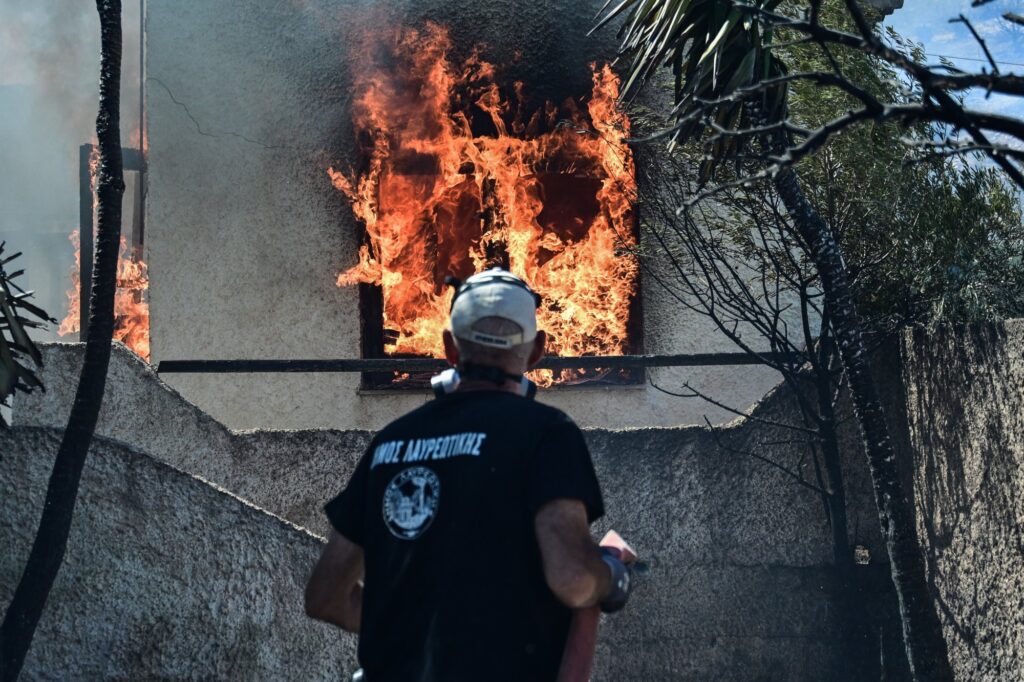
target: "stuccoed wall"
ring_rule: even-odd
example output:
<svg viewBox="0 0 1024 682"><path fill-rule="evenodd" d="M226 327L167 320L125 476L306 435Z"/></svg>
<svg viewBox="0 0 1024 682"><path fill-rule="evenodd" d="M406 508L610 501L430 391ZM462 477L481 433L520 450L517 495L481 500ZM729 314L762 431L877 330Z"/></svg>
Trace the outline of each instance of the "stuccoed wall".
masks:
<svg viewBox="0 0 1024 682"><path fill-rule="evenodd" d="M1024 497L1020 494L1024 487L1024 319L943 330L933 335L917 329L903 337L904 372L911 439L915 455L914 472L919 533L925 546L929 579L938 604L957 679L981 682L1024 679Z"/></svg>
<svg viewBox="0 0 1024 682"><path fill-rule="evenodd" d="M760 560L791 565L828 564L832 551L818 496L749 454L788 464L794 459L790 443L794 434L764 424L772 421L792 423L794 406L785 389L771 391L751 412L752 420L738 419L714 430L704 427L625 429L585 428L584 432L606 492L609 518L625 529L620 519L630 519L649 536L687 542L686 552L690 557L715 552L752 564ZM373 434L369 431L307 430L229 430L189 403L121 344L115 344L108 383L111 387L101 409L97 434L124 443L214 484L300 526L325 535L327 528L320 506L343 486ZM61 426L69 414L84 344L42 344L44 367L42 377L49 390L18 397L14 412L15 426ZM850 501L851 539L879 555L882 551L867 471L859 454L856 430L849 427L843 433ZM761 547L760 538L772 539Z"/></svg>
<svg viewBox="0 0 1024 682"><path fill-rule="evenodd" d="M177 468L197 476L291 522L325 536L327 529L320 509L327 498L337 492L353 471L356 460L374 435L367 431L307 430L284 431L266 430L234 432L207 415L161 380L151 368L118 342L114 347L108 378L108 386L96 431L103 436L129 445ZM48 391L17 396L14 411L14 425L62 427L70 413L84 344L42 344L44 364L42 376Z"/></svg>
<svg viewBox="0 0 1024 682"><path fill-rule="evenodd" d="M512 64L513 47L523 55L508 77L525 79L534 93L557 100L589 91L588 60L613 55L614 30L606 29L594 40L584 36L601 1L532 4L502 0L442 0L365 3L340 0L307 0L261 5L258 12L248 0L190 3L184 12L180 0L149 0L146 5L148 173L146 253L150 267L153 359L342 358L359 356L357 292L335 287L336 275L356 262L356 227L342 194L330 187L326 167L349 168L355 160L348 108L351 79L346 61L353 32L431 19L449 24L459 45L488 44L498 64ZM360 394L357 375L276 375L167 375L167 381L216 419L234 428L311 428L378 429L394 415L428 399L424 394ZM586 427L669 426L728 420L729 414L695 401L677 401L645 385L636 388L563 390L546 393L542 398L569 411ZM734 351L710 325L649 283L643 295L646 352L654 353ZM654 381L673 390L687 380L741 410L757 400L778 380L776 374L759 367L651 370Z"/></svg>
<svg viewBox="0 0 1024 682"><path fill-rule="evenodd" d="M817 496L748 454L782 460L786 446L772 443L793 437L755 422L794 418L786 392L773 390L751 414L713 433L704 427L585 430L606 495L608 517L598 530L615 525L652 566L628 611L604 622L596 680L829 680L830 657L839 649L831 598L830 542ZM71 659L120 675L136 657L149 672L186 677L231 676L238 646L274 677L298 649L301 662L329 650L338 659L310 659L335 674L344 663L346 640L302 619L297 596L317 550L310 536L148 457L101 442L88 466L72 550L36 645L46 658L29 665L68 665ZM918 331L904 337L901 354L878 357L883 393L912 486L931 581L959 680L1001 680L1021 678L1024 509L1020 495L1024 457L1024 320L928 334ZM123 347L116 346L98 432L183 469L319 535L327 530L318 506L343 485L371 434L365 431L230 431L187 402ZM50 428L66 420L81 360L81 344L44 345L46 394L21 395L15 405L16 431L0 437L0 542L14 551L0 555L0 595L7 599L29 542L57 435ZM861 570L874 626L886 640L886 660L898 667L901 660L891 594L868 478L852 421L843 434L852 541L869 549L873 563ZM302 631L296 640L264 638L262 628L277 618L287 623L275 636ZM250 648L252 632L261 638L259 649Z"/></svg>
<svg viewBox="0 0 1024 682"><path fill-rule="evenodd" d="M840 640L832 616L829 534L818 496L746 453L791 462L786 446L769 443L792 438L792 434L739 420L715 433L702 427L584 430L605 492L608 515L596 531L614 526L638 548L651 569L628 612L606 621L599 652L597 680L803 680L824 678ZM229 431L186 402L122 346L115 347L108 396L101 413L99 432L126 442L321 536L328 530L320 506L343 486L372 434L364 431ZM846 432L851 540L870 549L875 562L862 570L878 625L887 636L890 656L898 656L891 638L897 637L884 557L866 473L852 432ZM81 357L82 345L45 345L47 393L18 399L14 417L19 427L60 423L66 418ZM774 391L753 411L758 420L792 420L792 405L784 391Z"/></svg>
<svg viewBox="0 0 1024 682"><path fill-rule="evenodd" d="M306 618L301 604L305 580L321 546L318 540L304 531L150 457L101 439L93 444L85 468L65 561L46 606L22 675L23 680L213 680L322 680L336 682L353 668L355 639ZM22 427L0 433L0 604L4 610L19 579L38 523L46 485L62 433L53 429Z"/></svg>
<svg viewBox="0 0 1024 682"><path fill-rule="evenodd" d="M842 646L836 622L830 540L818 496L745 453L750 452L782 462L792 461L770 442L793 434L740 421L714 435L707 429L588 430L586 434L605 493L608 514L600 529L614 525L651 562L651 571L625 613L606 620L598 660L602 680L841 680L830 666ZM869 548L874 563L857 569L866 589L861 598L870 605L873 632L884 635L887 656L894 656L897 630L883 549L865 475L859 459L846 462L852 542ZM790 420L793 409L784 393L774 392L752 412L756 418ZM896 664L889 679L900 679Z"/></svg>

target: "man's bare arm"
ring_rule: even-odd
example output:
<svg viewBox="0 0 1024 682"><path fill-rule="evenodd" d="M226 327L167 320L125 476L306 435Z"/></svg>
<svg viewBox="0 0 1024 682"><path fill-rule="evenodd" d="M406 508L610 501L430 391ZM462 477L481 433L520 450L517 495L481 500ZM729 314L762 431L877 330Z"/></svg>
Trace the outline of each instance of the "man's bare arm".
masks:
<svg viewBox="0 0 1024 682"><path fill-rule="evenodd" d="M336 625L350 632L357 633L360 628L362 604L362 586L360 582L364 572L364 556L362 548L336 532L332 530L327 543L312 573L305 590L305 611L309 617Z"/></svg>
<svg viewBox="0 0 1024 682"><path fill-rule="evenodd" d="M535 517L535 531L541 551L544 572L547 584L558 599L571 608L579 608L596 605L609 594L611 587L611 574L608 566L602 561L600 551L590 532L585 506L581 501L573 499L557 499L546 504L539 509Z"/></svg>

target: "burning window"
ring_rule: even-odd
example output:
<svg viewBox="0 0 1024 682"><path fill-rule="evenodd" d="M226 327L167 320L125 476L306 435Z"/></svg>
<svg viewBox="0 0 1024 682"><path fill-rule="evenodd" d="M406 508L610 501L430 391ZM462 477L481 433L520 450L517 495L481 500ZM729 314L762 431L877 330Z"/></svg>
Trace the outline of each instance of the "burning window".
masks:
<svg viewBox="0 0 1024 682"><path fill-rule="evenodd" d="M375 65L357 70L352 113L361 152L360 168L349 173L328 169L334 186L345 194L365 231L357 265L338 275L338 286L363 285L364 357L442 356L441 333L445 327L452 292L443 284L447 274L462 278L487 267L502 266L524 278L543 298L538 324L550 334L549 352L560 356L619 355L639 351L637 301L639 267L633 251L637 241L634 215L635 177L632 154L622 140L629 133L629 121L616 105L619 80L607 65L591 64L593 91L587 96L529 107L528 86L519 82L500 88L498 68L485 60L479 48L462 61L454 59L447 29L430 23L424 29L395 31L364 53ZM543 385L610 379L630 380L618 371L543 371L535 378Z"/></svg>
<svg viewBox="0 0 1024 682"><path fill-rule="evenodd" d="M150 360L150 332L148 294L149 281L147 264L142 260L142 154L140 150L124 148L123 152L126 189L123 200L124 231L129 235L121 237L116 277L114 339L122 342L145 361ZM60 337L80 333L81 341L85 340L83 328L87 321L89 291L91 287L92 257L94 239L89 239L84 263L82 257L81 231L75 229L70 236L75 253L75 264L71 272L71 285L67 293L68 311L57 330ZM97 208L96 182L99 160L98 146L82 145L80 200L83 204L80 227L87 236L94 233L95 215Z"/></svg>
<svg viewBox="0 0 1024 682"><path fill-rule="evenodd" d="M145 261L129 252L126 239L122 236L116 276L114 340L120 341L147 362L150 357L149 326L149 310L146 296L148 288L148 271ZM72 284L67 293L68 311L57 331L61 337L81 332L81 283L80 276L81 264L80 233L76 230L69 236L75 251L75 266L71 273Z"/></svg>

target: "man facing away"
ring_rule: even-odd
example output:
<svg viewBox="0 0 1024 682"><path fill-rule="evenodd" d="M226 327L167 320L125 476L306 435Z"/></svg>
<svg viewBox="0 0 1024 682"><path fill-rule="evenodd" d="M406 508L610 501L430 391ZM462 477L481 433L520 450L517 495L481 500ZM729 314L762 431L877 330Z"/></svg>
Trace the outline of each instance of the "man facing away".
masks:
<svg viewBox="0 0 1024 682"><path fill-rule="evenodd" d="M345 489L324 507L334 529L306 587L306 614L360 635L359 658L367 682L553 682L557 676L573 609L600 604L607 612L621 608L628 596L628 567L598 548L588 526L603 514L602 496L581 431L562 411L532 401L522 374L542 358L546 335L536 327L537 296L518 278L503 270L489 270L468 279L456 292L444 341L446 358L459 374L450 376L444 394L386 426L372 441Z"/></svg>

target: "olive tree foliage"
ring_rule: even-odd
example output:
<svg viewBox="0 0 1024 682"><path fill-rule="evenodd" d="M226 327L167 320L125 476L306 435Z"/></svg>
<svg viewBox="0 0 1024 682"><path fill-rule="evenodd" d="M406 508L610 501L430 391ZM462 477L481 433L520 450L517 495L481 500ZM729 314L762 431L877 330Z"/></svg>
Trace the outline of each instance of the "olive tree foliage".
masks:
<svg viewBox="0 0 1024 682"><path fill-rule="evenodd" d="M705 240L692 227L688 210L711 195L726 202L763 182L778 201L786 235L768 259L778 275L805 288L801 262L810 263L820 291L818 335L804 314L806 358L812 360L814 346L832 338L863 439L900 610L908 662L916 679L952 680L952 674L938 616L926 582L924 564L909 503L867 355L879 311L886 311L886 295L871 296L886 279L885 262L890 259L892 272L907 267L894 256L921 254L921 242L895 240L883 221L877 223L886 239L873 241L857 202L837 202L835 188L843 185L865 197L865 185L850 185L849 169L831 162L828 145L840 136L866 129L885 133L887 124L896 124L914 134L898 138L903 147L923 160L985 155L1021 188L1024 183L1019 164L1023 156L1003 140L1008 136L1024 140L1024 123L965 106L963 93L978 86L1007 95L1024 92L1021 78L1000 74L993 60L992 71L970 74L922 63L918 53L880 35L857 0L790 2L779 0L622 0L607 9L602 24L622 16L621 51L630 62L627 91L648 81L665 65L674 72L674 104L665 130L651 137L678 143L696 142L700 151L694 185L674 211L688 230L682 242L712 245L698 254L689 249L697 268L679 278L709 299L708 312L722 312L724 300L740 304L727 314L751 323L750 315L773 335L787 323L780 311L779 287L762 277L760 289L746 287L718 246L730 238L714 232ZM968 174L957 179L958 168L923 169L924 177L940 194L960 191L1000 203L998 178ZM888 319L913 318L930 295L962 304L972 297L948 299L943 277L917 282L921 296L903 297L905 289L888 294L889 302L902 302L902 310ZM792 109L803 89L805 98L841 102L842 108L816 121L813 110L799 114ZM861 237L863 263L851 264L851 233ZM858 74L846 69L844 56L870 68ZM899 84L897 94L877 87L885 77ZM818 60L806 67L796 63L802 49ZM977 281L1000 279L976 267ZM809 287L800 307L805 311L814 297ZM756 301L773 301L766 317ZM962 266L950 265L945 272L959 275ZM952 245L972 243L954 234ZM968 19L957 19L974 33ZM921 225L924 235L936 225ZM990 238L983 228L974 235ZM739 340L735 324L730 337ZM728 323L718 326L729 335Z"/></svg>
<svg viewBox="0 0 1024 682"><path fill-rule="evenodd" d="M1024 315L1024 223L1021 210L1024 194L980 149L954 154L933 154L933 143L952 139L956 132L946 123L925 120L914 122L872 122L850 128L829 139L815 154L804 157L796 166L809 199L839 240L851 273L854 292L866 328L876 336L909 324L963 323ZM922 97L921 87L894 65L867 52L845 48L824 53L817 44L800 41L777 49L796 73L819 72L835 66L874 100L900 107L910 106ZM848 113L852 103L844 91L821 87L810 81L797 81L789 88L789 119L802 129L819 130ZM853 22L843 4L835 1L821 4L821 21L853 29ZM924 61L923 47L907 41L889 28L885 39L915 61ZM955 96L960 107L964 98Z"/></svg>
<svg viewBox="0 0 1024 682"><path fill-rule="evenodd" d="M861 587L854 567L854 533L848 523L839 436L850 410L842 399L844 370L832 333L818 272L773 185L767 177L736 185L710 199L691 204L688 200L701 190L699 144L679 144L674 154L650 153L640 165L640 214L647 245L641 255L649 280L665 288L680 304L711 319L730 340L780 373L799 409L797 421L762 423L764 444L787 444L787 448L773 448L773 458L733 442L727 432L716 432L722 448L754 457L820 497L832 540L834 560L844 594L833 595L845 620L846 660L861 663L862 669L845 671L857 680L876 675L878 637L856 594ZM858 129L834 140L799 165L807 196L842 245L870 348L883 343L905 325L976 321L1024 314L1024 267L1018 254L1024 252L1024 236L1018 195L997 169L941 157L917 163L907 145L914 138L928 139L937 132L929 124L909 128L886 124ZM895 73L854 52L837 55L847 73L858 73L876 96L897 100L906 96ZM789 115L808 127L842 113L843 101L794 88L789 97ZM633 105L634 122L646 131L665 129L671 121L649 106ZM742 411L690 385L656 387L678 396L703 399L738 414ZM797 68L812 68L816 54L804 47L791 47L786 60ZM719 181L734 178L745 169L734 165L717 169Z"/></svg>

